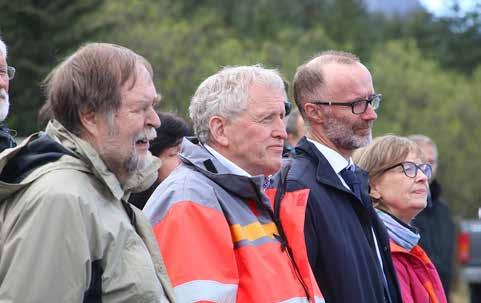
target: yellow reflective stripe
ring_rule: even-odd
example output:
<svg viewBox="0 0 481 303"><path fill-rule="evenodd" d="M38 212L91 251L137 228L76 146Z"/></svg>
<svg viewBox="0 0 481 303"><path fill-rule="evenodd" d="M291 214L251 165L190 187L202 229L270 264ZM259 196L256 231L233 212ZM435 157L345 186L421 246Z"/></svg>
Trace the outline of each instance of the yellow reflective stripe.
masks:
<svg viewBox="0 0 481 303"><path fill-rule="evenodd" d="M260 224L260 222L256 222L243 226L236 224L230 226L232 238L233 238L235 243L236 242L243 240L253 241L259 239L263 237L270 237L272 238L274 234L278 234L278 230L274 222L269 223L265 224Z"/></svg>

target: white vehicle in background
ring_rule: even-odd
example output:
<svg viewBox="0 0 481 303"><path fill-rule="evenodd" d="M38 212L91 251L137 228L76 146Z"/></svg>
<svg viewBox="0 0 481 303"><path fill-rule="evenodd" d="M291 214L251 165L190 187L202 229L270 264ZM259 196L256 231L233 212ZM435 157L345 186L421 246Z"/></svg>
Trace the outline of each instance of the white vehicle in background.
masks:
<svg viewBox="0 0 481 303"><path fill-rule="evenodd" d="M460 222L460 232L458 236L458 260L461 266L461 278L468 283L470 295L470 303L481 303L481 207L478 211L478 220L465 220Z"/></svg>

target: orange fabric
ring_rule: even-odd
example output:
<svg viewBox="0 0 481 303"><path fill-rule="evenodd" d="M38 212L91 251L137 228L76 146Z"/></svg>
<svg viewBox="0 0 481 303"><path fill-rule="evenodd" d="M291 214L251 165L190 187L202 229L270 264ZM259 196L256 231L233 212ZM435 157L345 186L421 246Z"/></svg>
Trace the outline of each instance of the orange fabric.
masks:
<svg viewBox="0 0 481 303"><path fill-rule="evenodd" d="M277 302L287 300L294 297L304 296L304 291L301 285L297 280L295 273L286 253L281 251L279 243L271 242L258 247L248 246L243 246L235 251L237 263L237 267L241 276L239 280L238 302ZM259 255L265 256L265 258L258 258ZM269 260L268 264L265 260Z"/></svg>
<svg viewBox="0 0 481 303"><path fill-rule="evenodd" d="M160 222L154 226L154 232L163 256L169 276L174 287L181 287L189 282L210 281L238 285L236 302L277 302L305 296L305 292L297 277L296 272L286 251L282 251L279 242L271 240L273 233L278 233L274 222L263 224L256 222L243 226L237 224L229 225L222 212L190 201L176 202ZM285 203L281 208L282 221L297 263L304 281L308 288L309 296L313 300L315 296L322 298L321 294L308 263L302 231L305 207L308 191L303 191L286 194ZM262 241L254 245L249 244L234 248L234 243L240 240Z"/></svg>
<svg viewBox="0 0 481 303"><path fill-rule="evenodd" d="M168 274L174 287L193 280L213 280L225 283L238 283L238 273L235 267L231 266L235 261L232 240L230 234L230 229L223 214L214 209L208 208L189 201L175 203L162 220L154 226L154 232L167 268Z"/></svg>
<svg viewBox="0 0 481 303"><path fill-rule="evenodd" d="M322 297L322 295L308 261L307 251L304 238L304 227L305 213L309 192L309 188L297 191L285 193L284 197L281 203L280 216L282 225L290 246L292 249L293 255L303 280L307 287L311 298L315 296ZM272 202L273 203L276 192L276 189L270 189L265 192Z"/></svg>

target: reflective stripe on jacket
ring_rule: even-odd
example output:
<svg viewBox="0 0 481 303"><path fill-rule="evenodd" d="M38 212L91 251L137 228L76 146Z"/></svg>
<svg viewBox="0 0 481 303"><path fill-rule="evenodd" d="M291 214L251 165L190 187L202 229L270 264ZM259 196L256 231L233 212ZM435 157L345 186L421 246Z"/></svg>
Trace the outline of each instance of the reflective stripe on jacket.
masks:
<svg viewBox="0 0 481 303"><path fill-rule="evenodd" d="M154 228L154 232L166 264L168 274L174 287L176 298L179 302L194 302L198 301L221 302L324 302L308 263L303 237L304 212L308 191L304 190L287 194L282 201L280 211L281 220L290 249L284 246L277 226L275 222L271 199L276 193L275 189L268 190L267 195L262 191L263 176L248 177L233 175L201 146L184 140L181 156L183 164L161 183L145 206L144 211Z"/></svg>
<svg viewBox="0 0 481 303"><path fill-rule="evenodd" d="M418 244L409 251L390 240L390 245L392 257L400 285L403 303L445 303L447 302L439 276L433 264L422 248Z"/></svg>

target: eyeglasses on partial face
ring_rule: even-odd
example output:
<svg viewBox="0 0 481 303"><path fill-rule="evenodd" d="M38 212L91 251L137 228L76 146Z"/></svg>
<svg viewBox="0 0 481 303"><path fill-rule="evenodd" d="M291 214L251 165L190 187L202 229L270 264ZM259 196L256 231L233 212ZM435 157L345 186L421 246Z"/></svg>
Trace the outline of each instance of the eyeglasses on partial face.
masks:
<svg viewBox="0 0 481 303"><path fill-rule="evenodd" d="M414 178L417 176L418 170L421 170L428 179L431 179L432 175L432 169L431 165L426 163L422 164L417 164L413 162L409 161L404 161L402 162L387 168L382 171L384 172L398 166L401 166L404 174L408 177L410 178Z"/></svg>
<svg viewBox="0 0 481 303"><path fill-rule="evenodd" d="M289 100L285 100L287 101L284 101L285 112L285 116L289 115L290 111L291 113L292 106L291 102Z"/></svg>
<svg viewBox="0 0 481 303"><path fill-rule="evenodd" d="M5 68L0 68L0 77L11 80L14 78L16 69L15 68L11 66L7 66L5 70Z"/></svg>
<svg viewBox="0 0 481 303"><path fill-rule="evenodd" d="M321 101L314 101L309 103L321 105L338 106L342 106L351 107L352 113L358 115L364 113L367 109L369 104L376 111L379 107L382 100L382 94L373 94L366 99L349 102L343 102Z"/></svg>

